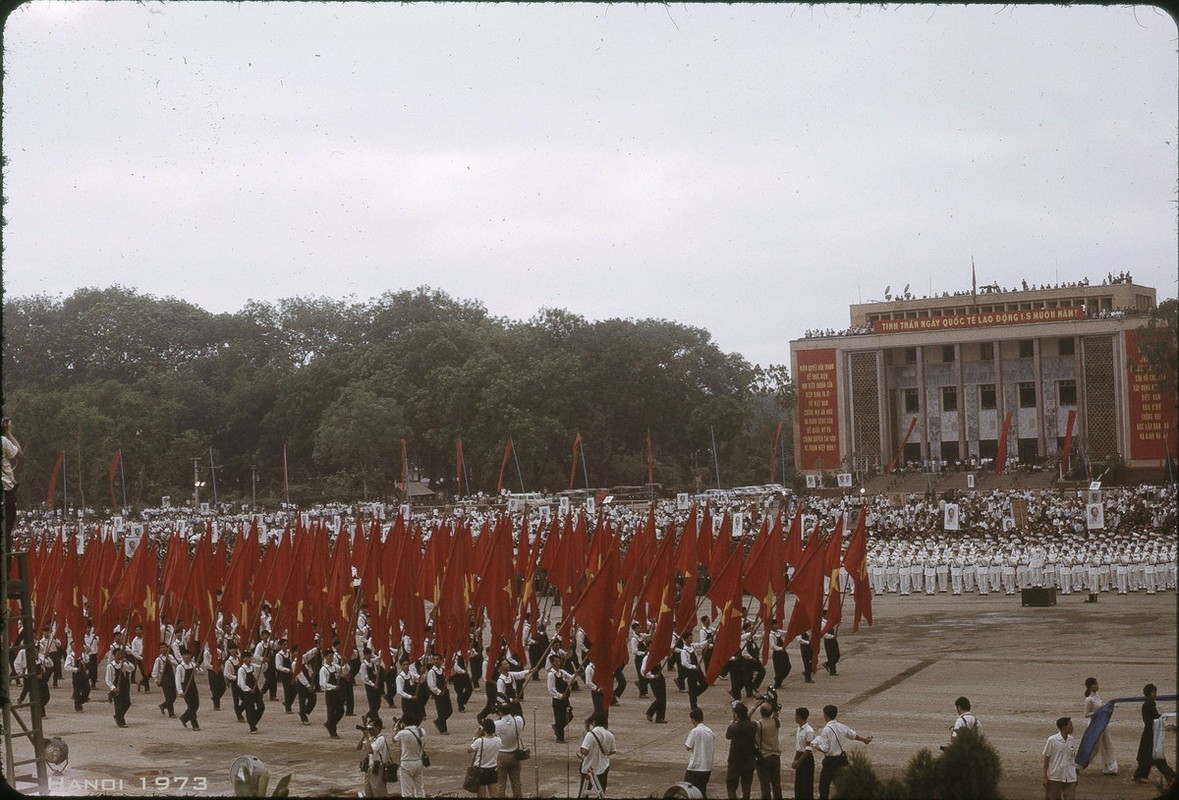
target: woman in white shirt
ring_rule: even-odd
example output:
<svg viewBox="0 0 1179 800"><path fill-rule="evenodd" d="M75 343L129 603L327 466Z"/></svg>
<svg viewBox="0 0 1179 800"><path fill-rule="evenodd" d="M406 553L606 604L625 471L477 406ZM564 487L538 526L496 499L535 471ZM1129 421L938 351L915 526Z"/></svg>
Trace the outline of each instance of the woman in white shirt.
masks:
<svg viewBox="0 0 1179 800"><path fill-rule="evenodd" d="M474 755L474 765L480 770L479 785L477 796L483 798L489 798L493 796L494 788L498 781L498 771L497 767L499 754L502 742L496 734L496 727L494 721L486 717L480 724L480 735L473 739L469 749Z"/></svg>
<svg viewBox="0 0 1179 800"><path fill-rule="evenodd" d="M1104 775L1116 775L1118 771L1118 765L1108 727L1102 734L1090 759L1090 763L1100 765ZM1098 680L1094 677L1088 677L1085 682L1085 718L1091 719L1093 714L1105 704L1098 693L1099 689Z"/></svg>

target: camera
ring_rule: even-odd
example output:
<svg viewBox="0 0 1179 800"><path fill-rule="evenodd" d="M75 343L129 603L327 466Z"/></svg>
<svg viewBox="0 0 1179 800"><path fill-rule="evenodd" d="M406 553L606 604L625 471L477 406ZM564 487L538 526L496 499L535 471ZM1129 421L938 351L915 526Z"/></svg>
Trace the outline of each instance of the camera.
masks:
<svg viewBox="0 0 1179 800"><path fill-rule="evenodd" d="M774 713L776 714L781 711L781 706L778 700L777 693L775 689L771 687L764 693L756 698L759 704L764 703L769 704L772 708Z"/></svg>

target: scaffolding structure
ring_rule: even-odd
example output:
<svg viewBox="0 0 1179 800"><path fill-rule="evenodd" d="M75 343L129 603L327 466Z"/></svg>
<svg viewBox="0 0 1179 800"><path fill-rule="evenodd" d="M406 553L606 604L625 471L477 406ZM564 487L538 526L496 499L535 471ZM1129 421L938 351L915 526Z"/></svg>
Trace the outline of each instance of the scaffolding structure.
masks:
<svg viewBox="0 0 1179 800"><path fill-rule="evenodd" d="M9 787L23 793L35 792L44 795L48 793L48 766L46 756L46 741L43 735L43 714L40 683L37 679L34 646L36 636L27 551L8 553L6 545L0 545L0 562L6 567L0 571L0 587L4 600L4 629L0 647L0 705L3 709L4 778ZM21 674L13 676L13 663L17 653L23 649L25 667ZM18 691L16 695L26 694L26 700L13 701L14 676L28 692ZM10 540L6 531L3 540Z"/></svg>

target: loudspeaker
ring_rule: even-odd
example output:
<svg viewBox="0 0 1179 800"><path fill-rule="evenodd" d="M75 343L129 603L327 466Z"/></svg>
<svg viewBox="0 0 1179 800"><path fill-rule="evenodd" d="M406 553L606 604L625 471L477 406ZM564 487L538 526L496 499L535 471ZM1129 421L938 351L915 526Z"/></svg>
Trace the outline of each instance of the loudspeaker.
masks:
<svg viewBox="0 0 1179 800"><path fill-rule="evenodd" d="M1056 605L1056 587L1035 587L1021 589L1021 606L1047 606Z"/></svg>

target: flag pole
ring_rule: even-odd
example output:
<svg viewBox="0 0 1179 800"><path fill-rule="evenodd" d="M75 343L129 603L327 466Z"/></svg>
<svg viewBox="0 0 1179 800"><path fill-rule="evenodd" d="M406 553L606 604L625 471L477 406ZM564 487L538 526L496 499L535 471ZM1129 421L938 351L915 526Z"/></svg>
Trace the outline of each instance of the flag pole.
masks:
<svg viewBox="0 0 1179 800"><path fill-rule="evenodd" d="M214 509L218 504L217 484L216 480L213 448L209 447L209 453L211 480L213 495Z"/></svg>
<svg viewBox="0 0 1179 800"><path fill-rule="evenodd" d="M712 451L717 484L716 483L716 488L720 489L721 485L719 469L719 465L714 428L710 424L710 431L712 443Z"/></svg>
<svg viewBox="0 0 1179 800"><path fill-rule="evenodd" d="M120 452L120 474L123 497L123 505L125 508L128 504L125 477L124 459L121 456L121 449Z"/></svg>

